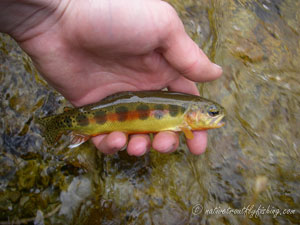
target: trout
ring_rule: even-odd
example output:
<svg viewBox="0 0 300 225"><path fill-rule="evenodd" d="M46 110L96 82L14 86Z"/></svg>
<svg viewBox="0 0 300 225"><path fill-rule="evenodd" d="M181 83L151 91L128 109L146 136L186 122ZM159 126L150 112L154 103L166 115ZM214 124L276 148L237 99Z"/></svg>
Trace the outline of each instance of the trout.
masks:
<svg viewBox="0 0 300 225"><path fill-rule="evenodd" d="M121 131L128 134L135 133L154 133L162 131L182 131L189 140L193 138L192 130L204 130L222 127L225 124L223 120L225 113L224 108L218 104L210 100L198 96L182 93L163 91L142 91L138 92L122 92L107 97L96 103L77 108L67 108L64 113L39 118L36 122L42 126L45 139L49 145L54 145L62 135L72 131L71 147L76 147L89 139L90 137L115 131Z"/></svg>

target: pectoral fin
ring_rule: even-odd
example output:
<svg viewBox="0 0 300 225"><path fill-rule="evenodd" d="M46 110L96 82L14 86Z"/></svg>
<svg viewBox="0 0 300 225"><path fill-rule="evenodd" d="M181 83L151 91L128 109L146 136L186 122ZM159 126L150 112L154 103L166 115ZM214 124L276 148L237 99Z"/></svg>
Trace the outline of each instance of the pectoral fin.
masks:
<svg viewBox="0 0 300 225"><path fill-rule="evenodd" d="M70 143L69 148L73 148L77 147L88 140L91 137L89 136L80 134L74 133L76 132L71 132L71 145Z"/></svg>
<svg viewBox="0 0 300 225"><path fill-rule="evenodd" d="M182 127L181 129L185 135L186 138L189 139L193 139L194 137L193 133L192 132L189 128L185 127Z"/></svg>

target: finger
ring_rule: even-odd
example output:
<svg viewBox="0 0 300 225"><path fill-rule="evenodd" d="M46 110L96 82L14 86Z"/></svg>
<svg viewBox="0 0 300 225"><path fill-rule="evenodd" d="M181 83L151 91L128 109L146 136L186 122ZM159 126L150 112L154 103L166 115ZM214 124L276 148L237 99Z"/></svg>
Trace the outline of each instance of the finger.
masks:
<svg viewBox="0 0 300 225"><path fill-rule="evenodd" d="M126 146L127 140L127 135L122 132L120 132L116 131L106 135L100 135L92 138L92 140L94 144L99 150L105 154L113 154L119 151Z"/></svg>
<svg viewBox="0 0 300 225"><path fill-rule="evenodd" d="M129 155L141 156L143 155L150 150L151 146L151 141L149 135L143 134L134 134L136 135L131 135L127 148L127 151Z"/></svg>
<svg viewBox="0 0 300 225"><path fill-rule="evenodd" d="M185 31L182 23L174 9L169 5L166 4L167 10L166 12L169 12L169 18L170 22L165 28L163 35L162 42L163 55L169 63L183 75L189 79L197 82L201 82L213 80L218 78L222 73L222 69L217 65L211 62L208 58L193 40L189 37Z"/></svg>
<svg viewBox="0 0 300 225"><path fill-rule="evenodd" d="M187 145L191 153L198 155L204 153L207 145L207 132L205 131L193 131L194 137L193 139L187 139Z"/></svg>
<svg viewBox="0 0 300 225"><path fill-rule="evenodd" d="M164 132L159 132L159 133L155 135L154 139L152 144L153 148L159 152L164 153L170 153L174 151L178 148L179 143L179 139L178 134L174 133L176 132L166 131L162 131Z"/></svg>
<svg viewBox="0 0 300 225"><path fill-rule="evenodd" d="M206 131L193 131L194 137L193 139L189 139L187 140L187 144L190 150L193 154L201 154L205 151L206 147L207 139L207 135ZM183 77L180 78L170 83L169 88L170 90L199 95L199 93L197 87L195 83Z"/></svg>
<svg viewBox="0 0 300 225"><path fill-rule="evenodd" d="M173 91L174 91L191 94L198 95L199 95L199 93L198 89L196 85L193 81L187 79L187 78L180 76L179 78L171 82L168 86L168 90Z"/></svg>

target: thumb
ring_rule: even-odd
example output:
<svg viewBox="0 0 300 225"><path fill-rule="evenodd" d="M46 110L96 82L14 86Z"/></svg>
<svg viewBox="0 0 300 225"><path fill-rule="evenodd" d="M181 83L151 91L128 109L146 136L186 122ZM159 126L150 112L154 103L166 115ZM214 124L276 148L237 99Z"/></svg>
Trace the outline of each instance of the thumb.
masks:
<svg viewBox="0 0 300 225"><path fill-rule="evenodd" d="M216 79L223 73L221 67L211 62L201 49L198 46L187 34L182 23L174 9L170 7L169 9L174 11L170 19L171 21L169 25L165 30L165 38L163 38L163 49L162 53L165 58L180 74L193 81L200 82L208 81Z"/></svg>

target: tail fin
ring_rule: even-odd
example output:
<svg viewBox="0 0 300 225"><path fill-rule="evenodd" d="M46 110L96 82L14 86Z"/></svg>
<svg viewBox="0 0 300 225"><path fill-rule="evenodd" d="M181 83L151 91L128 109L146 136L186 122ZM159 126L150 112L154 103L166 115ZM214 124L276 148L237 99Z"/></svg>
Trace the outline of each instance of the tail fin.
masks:
<svg viewBox="0 0 300 225"><path fill-rule="evenodd" d="M53 116L49 116L42 118L37 118L36 117L35 122L39 124L41 128L42 134L46 141L48 145L55 145L56 143L64 132L64 130L60 129L56 122L57 119L55 115Z"/></svg>

